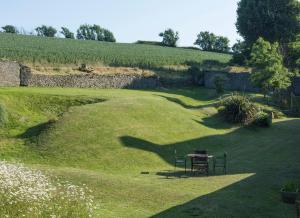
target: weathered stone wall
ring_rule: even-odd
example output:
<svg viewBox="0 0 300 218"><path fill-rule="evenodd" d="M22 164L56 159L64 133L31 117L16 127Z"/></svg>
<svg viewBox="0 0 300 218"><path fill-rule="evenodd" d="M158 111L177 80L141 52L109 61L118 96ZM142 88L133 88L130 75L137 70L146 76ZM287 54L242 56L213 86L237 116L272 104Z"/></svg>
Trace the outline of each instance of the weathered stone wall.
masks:
<svg viewBox="0 0 300 218"><path fill-rule="evenodd" d="M17 62L5 61L0 61L0 86L19 86L20 84L20 66Z"/></svg>
<svg viewBox="0 0 300 218"><path fill-rule="evenodd" d="M37 87L65 87L88 88L121 88L144 89L155 88L159 86L159 82L158 78L154 76L150 77L145 77L137 75L124 75L120 74L114 75L105 75L91 74L69 75L54 75L32 74L27 74L22 80L21 84L23 85Z"/></svg>
<svg viewBox="0 0 300 218"><path fill-rule="evenodd" d="M204 86L207 88L215 88L215 79L218 75L219 76L223 77L226 81L224 85L224 89L226 90L235 91L243 91L254 92L259 91L258 89L253 86L250 80L250 74L248 73L237 73L217 72L205 72L204 75Z"/></svg>
<svg viewBox="0 0 300 218"><path fill-rule="evenodd" d="M300 77L295 77L293 81L292 89L295 95L300 96Z"/></svg>

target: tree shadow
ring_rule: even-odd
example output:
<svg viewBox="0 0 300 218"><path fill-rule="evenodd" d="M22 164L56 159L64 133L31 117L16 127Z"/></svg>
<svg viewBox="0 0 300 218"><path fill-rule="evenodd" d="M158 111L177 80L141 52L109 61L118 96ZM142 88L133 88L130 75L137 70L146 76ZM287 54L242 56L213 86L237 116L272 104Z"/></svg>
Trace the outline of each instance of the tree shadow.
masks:
<svg viewBox="0 0 300 218"><path fill-rule="evenodd" d="M195 106L193 105L189 105L184 102L181 100L177 98L161 95L156 95L163 98L164 98L169 101L177 104L187 109L201 109L210 107L214 107L218 104L216 102L208 104Z"/></svg>
<svg viewBox="0 0 300 218"><path fill-rule="evenodd" d="M249 177L238 182L206 195L201 196L183 204L172 207L153 216L154 217L259 217L292 217L295 215L294 206L292 206L281 203L279 191L282 185L288 181L300 181L300 164L299 160L300 152L300 147L297 142L300 141L300 135L298 131L300 128L300 119L288 120L274 123L272 127L268 129L258 129L240 128L225 134L202 137L169 144L158 144L141 139L129 136L123 136L120 139L124 146L145 151L154 153L160 156L163 160L172 165L174 160L173 156L175 148L179 154L187 154L192 152L196 149L207 149L210 154L217 155L222 154L225 150L228 154L228 176L235 175L252 173ZM167 171L157 172L157 176L161 176L167 179L180 179L184 172L176 172L177 177L171 176L171 168L169 172Z"/></svg>

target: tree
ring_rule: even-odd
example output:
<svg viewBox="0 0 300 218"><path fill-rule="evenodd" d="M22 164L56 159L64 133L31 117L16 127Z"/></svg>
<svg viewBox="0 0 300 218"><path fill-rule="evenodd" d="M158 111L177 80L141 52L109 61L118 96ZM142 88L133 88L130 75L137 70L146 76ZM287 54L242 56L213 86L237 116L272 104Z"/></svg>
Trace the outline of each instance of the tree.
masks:
<svg viewBox="0 0 300 218"><path fill-rule="evenodd" d="M72 33L69 29L65 27L61 27L61 29L62 29L60 33L64 35L64 37L70 39L74 39L75 37L74 38L74 33Z"/></svg>
<svg viewBox="0 0 300 218"><path fill-rule="evenodd" d="M284 67L283 62L283 57L279 51L279 45L277 42L272 44L270 42L266 41L262 38L259 38L255 44L253 45L251 55L250 64L254 69L251 75L251 80L257 87L261 88L266 97L267 92L271 91L280 92L280 91L288 88L291 84L290 73L289 75L288 69Z"/></svg>
<svg viewBox="0 0 300 218"><path fill-rule="evenodd" d="M3 29L5 33L9 33L16 34L18 33L18 31L16 27L12 25L7 25L1 28Z"/></svg>
<svg viewBox="0 0 300 218"><path fill-rule="evenodd" d="M207 31L203 32L200 32L197 37L196 41L194 44L199 46L202 50L206 51L225 52L229 52L230 48L229 46L229 42L230 42L228 38L223 36L217 36L213 33L211 33Z"/></svg>
<svg viewBox="0 0 300 218"><path fill-rule="evenodd" d="M170 47L176 47L177 43L179 39L179 34L176 30L176 33L175 31L171 29L168 29L158 35L163 38L162 43L162 45Z"/></svg>
<svg viewBox="0 0 300 218"><path fill-rule="evenodd" d="M229 42L230 44L230 42L228 38L226 37L221 36L217 36L216 39L214 47L214 51L228 53L230 50Z"/></svg>
<svg viewBox="0 0 300 218"><path fill-rule="evenodd" d="M247 44L246 45L245 41L238 40L232 47L233 57L232 55L231 63L234 64L242 65L246 65L247 60L250 56L251 50Z"/></svg>
<svg viewBox="0 0 300 218"><path fill-rule="evenodd" d="M47 26L43 25L41 26L36 28L35 31L36 31L38 36L49 37L55 37L55 36L57 32L57 31L54 27L50 26Z"/></svg>
<svg viewBox="0 0 300 218"><path fill-rule="evenodd" d="M77 31L77 39L86 40L92 40L103 41L112 42L116 42L116 40L112 32L106 29L102 28L98 25L93 25L83 24L85 25L81 25Z"/></svg>
<svg viewBox="0 0 300 218"><path fill-rule="evenodd" d="M300 31L300 2L297 0L241 0L238 4L237 14L238 16L236 26L240 35L244 38L247 44L251 46L259 37L262 37L268 41L273 43L278 42L281 44L292 41L295 37Z"/></svg>
<svg viewBox="0 0 300 218"><path fill-rule="evenodd" d="M202 50L207 51L213 51L214 49L214 45L216 40L216 36L214 34L207 31L203 32L201 32L198 34L196 42L194 44L199 46Z"/></svg>

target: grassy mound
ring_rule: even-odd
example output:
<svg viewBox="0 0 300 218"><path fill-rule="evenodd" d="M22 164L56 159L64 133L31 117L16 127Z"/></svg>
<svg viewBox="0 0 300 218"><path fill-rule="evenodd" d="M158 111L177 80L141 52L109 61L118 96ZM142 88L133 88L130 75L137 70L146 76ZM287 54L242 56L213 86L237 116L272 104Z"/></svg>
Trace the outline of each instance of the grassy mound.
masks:
<svg viewBox="0 0 300 218"><path fill-rule="evenodd" d="M70 40L53 38L40 37L19 35L0 33L0 58L15 60L22 62L37 64L37 63L48 64L76 64L76 65L84 63L89 64L102 64L112 66L124 66L131 67L154 68L173 65L186 65L189 63L197 63L199 64L208 62L213 63L227 63L231 57L230 55L208 52L204 52L179 48L169 48L157 46L136 44L114 43L110 43L91 41Z"/></svg>
<svg viewBox="0 0 300 218"><path fill-rule="evenodd" d="M217 101L214 90L195 88L179 90L175 89L152 91L74 89L10 88L0 90L0 103L7 108L9 121L24 124L1 128L0 154L2 159L18 160L37 168L42 169L77 184L86 183L92 190L99 207L96 217L189 217L193 216L212 217L294 217L295 207L280 203L279 192L280 186L287 181L293 180L300 181L300 165L298 159L300 152L298 144L300 123L300 119L283 119L275 121L270 129L252 129L232 126L223 122L218 116L214 106ZM210 154L219 155L226 151L229 155L229 175L218 174L207 177L186 177L180 172L174 172L173 163L174 148L178 153L187 154L196 149L208 149ZM40 125L54 118L56 122L51 122L51 126L36 134L36 130ZM78 99L101 99L101 101L89 101L91 104L70 104ZM18 113L17 117L11 118L13 113Z"/></svg>

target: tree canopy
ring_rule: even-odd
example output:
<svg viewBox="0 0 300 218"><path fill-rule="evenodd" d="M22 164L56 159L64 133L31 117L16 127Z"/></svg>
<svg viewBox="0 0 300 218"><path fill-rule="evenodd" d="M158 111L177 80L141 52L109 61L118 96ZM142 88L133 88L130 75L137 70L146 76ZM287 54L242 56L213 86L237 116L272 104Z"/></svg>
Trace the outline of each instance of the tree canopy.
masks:
<svg viewBox="0 0 300 218"><path fill-rule="evenodd" d="M207 31L203 32L200 32L198 35L196 40L194 44L199 46L202 50L207 51L225 52L229 52L230 51L229 42L230 42L228 38L226 37L221 36L217 36L213 33L211 33Z"/></svg>
<svg viewBox="0 0 300 218"><path fill-rule="evenodd" d="M38 36L51 37L55 37L55 36L57 32L57 31L54 27L50 26L43 25L41 26L36 28L35 31L36 31Z"/></svg>
<svg viewBox="0 0 300 218"><path fill-rule="evenodd" d="M12 25L5 25L7 26L3 26L2 29L3 29L5 33L9 33L16 34L18 33L18 31L16 27Z"/></svg>
<svg viewBox="0 0 300 218"><path fill-rule="evenodd" d="M61 27L61 32L59 32L65 36L63 37L70 39L74 39L75 37L74 38L74 33L72 33L69 29L65 27Z"/></svg>
<svg viewBox="0 0 300 218"><path fill-rule="evenodd" d="M85 25L81 25L77 31L77 37L78 39L87 40L93 40L111 42L116 42L116 40L112 32L97 25L96 24L92 25L84 24Z"/></svg>
<svg viewBox="0 0 300 218"><path fill-rule="evenodd" d="M170 47L176 47L177 43L179 39L179 34L176 30L176 33L175 31L171 29L168 29L158 35L163 38L162 43L162 45Z"/></svg>
<svg viewBox="0 0 300 218"><path fill-rule="evenodd" d="M287 68L284 67L283 62L283 58L279 51L279 44L276 42L272 44L270 42L266 41L262 38L259 38L253 46L251 54L250 65L253 66L253 72L251 75L251 80L257 87L261 88L263 92L281 90L288 88L291 84L290 75Z"/></svg>
<svg viewBox="0 0 300 218"><path fill-rule="evenodd" d="M283 43L292 41L295 37L300 31L300 2L297 0L241 0L238 4L237 14L238 16L236 26L240 35L244 38L247 44L251 45L260 37L262 37L266 40L270 42L276 42Z"/></svg>

